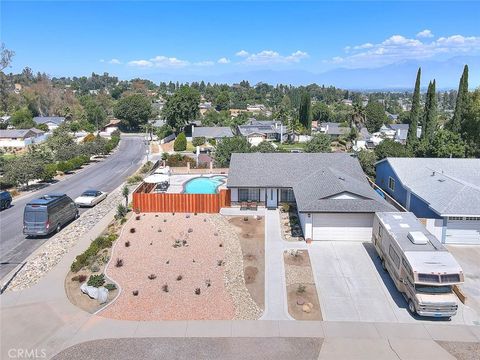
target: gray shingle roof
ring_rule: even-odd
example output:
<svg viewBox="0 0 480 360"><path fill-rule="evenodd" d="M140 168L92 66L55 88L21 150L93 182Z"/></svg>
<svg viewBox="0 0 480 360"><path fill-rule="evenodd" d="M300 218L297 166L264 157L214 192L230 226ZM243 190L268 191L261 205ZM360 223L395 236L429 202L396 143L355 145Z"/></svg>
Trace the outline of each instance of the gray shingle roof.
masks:
<svg viewBox="0 0 480 360"><path fill-rule="evenodd" d="M388 158L382 161L388 161L403 185L411 189L412 192L428 203L431 209L441 215L480 215L480 159L419 158Z"/></svg>
<svg viewBox="0 0 480 360"><path fill-rule="evenodd" d="M230 127L195 127L193 131L193 137L197 137L214 138L233 137L233 133Z"/></svg>
<svg viewBox="0 0 480 360"><path fill-rule="evenodd" d="M43 131L36 129L14 129L10 130L0 130L0 138L22 138L34 137L38 134L44 133L43 132Z"/></svg>
<svg viewBox="0 0 480 360"><path fill-rule="evenodd" d="M333 135L343 135L349 133L350 129L349 127L343 127L340 126L339 127L340 123L329 122L320 123L322 127L328 127L326 131L326 134Z"/></svg>
<svg viewBox="0 0 480 360"><path fill-rule="evenodd" d="M33 120L35 123L40 124L44 124L50 122L55 123L53 124L59 125L65 121L65 118L63 117L34 117Z"/></svg>
<svg viewBox="0 0 480 360"><path fill-rule="evenodd" d="M369 185L357 159L345 153L250 153L248 154L233 154L231 159L227 187L270 187L293 188L299 211L304 212L360 212L393 211L394 209L379 196ZM332 199L331 197L345 192L355 194L356 200L340 199Z"/></svg>

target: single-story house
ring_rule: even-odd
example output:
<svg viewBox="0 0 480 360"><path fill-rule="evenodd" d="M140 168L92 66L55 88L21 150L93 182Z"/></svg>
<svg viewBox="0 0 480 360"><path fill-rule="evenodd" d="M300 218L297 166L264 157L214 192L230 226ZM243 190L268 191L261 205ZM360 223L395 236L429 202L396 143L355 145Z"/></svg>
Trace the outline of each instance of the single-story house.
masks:
<svg viewBox="0 0 480 360"><path fill-rule="evenodd" d="M213 139L217 141L223 138L228 137L233 137L234 135L230 127L192 127L192 139L200 137L203 137L208 140Z"/></svg>
<svg viewBox="0 0 480 360"><path fill-rule="evenodd" d="M340 123L328 122L322 122L320 125L319 132L325 134L329 135L332 138L337 138L340 136L344 135L348 135L350 131L350 127L342 127L341 128Z"/></svg>
<svg viewBox="0 0 480 360"><path fill-rule="evenodd" d="M107 134L107 135L111 135L114 131L118 130L121 120L117 119L111 119L110 122L103 127L103 132Z"/></svg>
<svg viewBox="0 0 480 360"><path fill-rule="evenodd" d="M385 201L370 185L357 159L346 153L250 153L244 154L234 153L231 158L227 186L230 190L232 206L247 201L255 201L269 209L277 208L280 203L295 203L297 209L304 236L313 240L371 241L374 213L378 211L397 211Z"/></svg>
<svg viewBox="0 0 480 360"><path fill-rule="evenodd" d="M33 120L36 124L46 124L48 127L49 131L52 131L57 128L65 121L65 117L34 117Z"/></svg>
<svg viewBox="0 0 480 360"><path fill-rule="evenodd" d="M419 158L386 158L376 163L376 184L380 187L408 210L414 213L417 217L425 219L427 227L442 243L475 244L480 244L480 159Z"/></svg>
<svg viewBox="0 0 480 360"><path fill-rule="evenodd" d="M237 134L246 137L251 145L256 146L263 141L280 141L280 139L286 140L287 136L287 129L283 127L282 123L278 121L261 121L254 119L249 119L247 123L237 127Z"/></svg>
<svg viewBox="0 0 480 360"><path fill-rule="evenodd" d="M40 143L46 140L45 132L35 128L29 129L18 129L4 130L0 130L0 147L5 148L24 148L27 146Z"/></svg>

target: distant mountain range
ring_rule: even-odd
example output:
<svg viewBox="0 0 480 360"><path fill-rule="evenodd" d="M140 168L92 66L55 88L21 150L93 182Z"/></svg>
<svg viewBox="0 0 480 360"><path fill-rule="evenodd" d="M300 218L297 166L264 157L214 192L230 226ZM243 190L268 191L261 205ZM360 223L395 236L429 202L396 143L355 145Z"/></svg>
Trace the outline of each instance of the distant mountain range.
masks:
<svg viewBox="0 0 480 360"><path fill-rule="evenodd" d="M228 73L218 75L184 74L174 75L157 73L143 76L157 82L162 81L174 81L185 82L200 81L222 83L237 83L243 80L247 80L252 84L263 82L273 84L280 84L305 85L313 83L336 86L340 88L356 90L409 90L413 88L417 69L422 66L422 87L427 87L429 80L436 78L437 90L448 89L456 89L465 63L469 65L469 83L471 89L480 86L480 56L459 56L442 61L427 60L423 61L405 61L376 68L358 68L354 69L340 68L321 73L316 73L300 70L262 70Z"/></svg>

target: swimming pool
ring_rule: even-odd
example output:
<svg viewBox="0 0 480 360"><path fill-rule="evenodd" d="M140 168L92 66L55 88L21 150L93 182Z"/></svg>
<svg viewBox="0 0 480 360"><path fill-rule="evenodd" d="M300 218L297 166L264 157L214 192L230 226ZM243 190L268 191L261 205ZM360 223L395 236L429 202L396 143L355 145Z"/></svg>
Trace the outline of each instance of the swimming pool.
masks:
<svg viewBox="0 0 480 360"><path fill-rule="evenodd" d="M190 194L216 194L219 186L225 183L226 177L217 175L218 176L206 177L200 177L194 178L190 180L184 185L184 189L183 193Z"/></svg>

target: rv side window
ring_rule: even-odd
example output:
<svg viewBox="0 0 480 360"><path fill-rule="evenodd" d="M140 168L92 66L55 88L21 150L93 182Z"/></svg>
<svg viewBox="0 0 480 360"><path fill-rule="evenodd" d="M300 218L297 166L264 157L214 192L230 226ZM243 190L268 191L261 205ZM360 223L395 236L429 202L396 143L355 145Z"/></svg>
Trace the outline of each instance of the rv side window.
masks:
<svg viewBox="0 0 480 360"><path fill-rule="evenodd" d="M400 259L398 255L395 251L391 245L389 247L389 255L392 260L397 268L399 268L400 263Z"/></svg>
<svg viewBox="0 0 480 360"><path fill-rule="evenodd" d="M405 260L405 259L402 258L402 264L404 268L411 277L413 277L413 274L411 269L409 265Z"/></svg>

